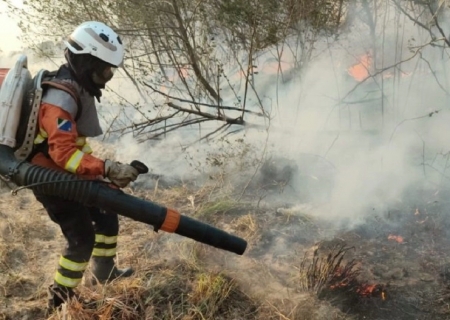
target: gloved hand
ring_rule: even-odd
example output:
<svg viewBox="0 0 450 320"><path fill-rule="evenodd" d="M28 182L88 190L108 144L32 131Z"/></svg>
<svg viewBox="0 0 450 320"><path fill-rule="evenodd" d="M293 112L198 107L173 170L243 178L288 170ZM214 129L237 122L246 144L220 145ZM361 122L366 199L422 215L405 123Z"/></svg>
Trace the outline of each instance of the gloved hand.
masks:
<svg viewBox="0 0 450 320"><path fill-rule="evenodd" d="M123 164L119 162L115 162L110 160L105 160L105 177L109 179L113 183L119 187L122 188L126 187L129 183L136 180L139 174L138 170L132 166L127 164Z"/></svg>

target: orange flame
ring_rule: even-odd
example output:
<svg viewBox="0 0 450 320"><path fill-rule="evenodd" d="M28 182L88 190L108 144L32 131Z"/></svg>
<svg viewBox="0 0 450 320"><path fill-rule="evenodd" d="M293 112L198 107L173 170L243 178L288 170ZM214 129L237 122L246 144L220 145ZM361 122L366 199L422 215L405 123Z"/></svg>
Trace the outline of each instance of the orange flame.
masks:
<svg viewBox="0 0 450 320"><path fill-rule="evenodd" d="M334 284L330 285L330 289L332 290L349 287L350 290L354 292L363 297L371 297L380 296L383 301L386 300L386 294L384 290L384 286L379 284L362 284L357 282L355 278L347 278L340 281L335 282ZM335 271L335 276L342 276L342 269L338 267Z"/></svg>
<svg viewBox="0 0 450 320"><path fill-rule="evenodd" d="M373 296L376 294L380 293L381 298L383 301L386 300L386 294L381 286L377 284L365 284L357 289L356 292L362 296L365 297ZM381 294L380 292L381 290Z"/></svg>
<svg viewBox="0 0 450 320"><path fill-rule="evenodd" d="M356 80L359 82L364 80L368 77L370 76L369 69L372 63L372 59L370 55L368 54L367 54L359 58L359 63L356 64L352 66L348 69L348 73Z"/></svg>
<svg viewBox="0 0 450 320"><path fill-rule="evenodd" d="M360 82L365 80L371 76L370 70L373 70L373 65L374 61L370 53L368 53L363 55L358 58L358 62L347 69L348 74L352 77L357 81ZM393 78L395 74L391 71L384 70L386 71L382 72L382 78L388 79ZM413 73L409 72L400 71L400 75L402 78L410 76Z"/></svg>
<svg viewBox="0 0 450 320"><path fill-rule="evenodd" d="M357 289L356 292L363 296L368 296L372 294L375 289L377 289L378 286L376 284L372 284L372 285L367 284Z"/></svg>

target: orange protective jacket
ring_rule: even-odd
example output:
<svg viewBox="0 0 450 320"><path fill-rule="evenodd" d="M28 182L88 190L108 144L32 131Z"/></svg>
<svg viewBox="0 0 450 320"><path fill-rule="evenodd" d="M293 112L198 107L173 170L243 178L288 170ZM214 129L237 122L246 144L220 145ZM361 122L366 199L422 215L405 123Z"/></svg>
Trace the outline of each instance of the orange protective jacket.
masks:
<svg viewBox="0 0 450 320"><path fill-rule="evenodd" d="M38 118L39 126L39 133L35 140L35 144L42 143L46 138L48 145L48 156L41 152L38 153L32 158L31 163L42 166L62 171L68 171L77 175L92 178L100 176L104 176L104 161L91 155L92 151L86 141L86 137L79 136L76 123L70 113L57 106L47 103L42 103L40 109Z"/></svg>

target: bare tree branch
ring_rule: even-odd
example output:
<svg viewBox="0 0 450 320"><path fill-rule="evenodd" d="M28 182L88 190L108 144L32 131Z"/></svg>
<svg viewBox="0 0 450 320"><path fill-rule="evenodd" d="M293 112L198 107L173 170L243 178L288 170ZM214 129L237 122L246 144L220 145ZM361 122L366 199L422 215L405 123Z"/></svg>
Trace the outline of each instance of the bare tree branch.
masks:
<svg viewBox="0 0 450 320"><path fill-rule="evenodd" d="M428 31L433 38L433 35L430 29L425 25L410 15L401 5L398 1L399 0L392 0L396 7L405 15L412 21L416 24L420 26L424 29Z"/></svg>
<svg viewBox="0 0 450 320"><path fill-rule="evenodd" d="M147 83L144 82L143 84L148 87L155 92L164 96L168 98L176 100L182 102L190 103L196 105L208 107L213 108L219 108L225 110L231 110L236 111L243 112L256 115L261 117L265 117L265 115L261 113L252 111L250 110L245 110L241 108L234 107L228 106L220 106L193 101L180 98L169 95L159 90L158 90L151 85Z"/></svg>
<svg viewBox="0 0 450 320"><path fill-rule="evenodd" d="M138 139L138 142L142 143L148 140L155 139L170 132L172 132L188 125L198 124L209 121L213 121L210 119L202 118L204 119L197 119L191 123L187 124L179 124L178 126L174 126L174 127L168 130L165 130L162 132L151 135L148 135L144 137Z"/></svg>
<svg viewBox="0 0 450 320"><path fill-rule="evenodd" d="M183 108L174 104L170 102L166 104L172 108L180 111L188 113L197 115L205 118L211 120L224 121L229 124L246 125L246 123L243 119L242 117L235 118L231 118L227 117L224 115L220 116L216 116L209 113L199 111L190 109Z"/></svg>
<svg viewBox="0 0 450 320"><path fill-rule="evenodd" d="M185 28L183 24L183 20L177 4L177 0L172 0L171 2L174 9L174 13L179 25L179 31L183 40L185 46L192 66L195 74L199 80L211 96L217 101L219 97L217 93L203 76L203 75L198 65L198 60L194 50L191 45Z"/></svg>
<svg viewBox="0 0 450 320"><path fill-rule="evenodd" d="M437 15L437 9L434 13L430 3L428 3L428 7L430 11L431 15L432 13L433 20L438 30L441 35L445 40L444 40L448 47L449 46L450 48L450 41L445 34L439 23Z"/></svg>
<svg viewBox="0 0 450 320"><path fill-rule="evenodd" d="M411 56L405 59L388 66L383 68L372 74L363 79L359 82L349 91L347 93L340 101L341 102L345 101L355 90L368 80L373 78L379 75L388 70L396 67L404 63L413 59L418 55L419 55L422 49L434 43L439 41L443 41L443 39L435 39L417 47L415 48L417 48Z"/></svg>

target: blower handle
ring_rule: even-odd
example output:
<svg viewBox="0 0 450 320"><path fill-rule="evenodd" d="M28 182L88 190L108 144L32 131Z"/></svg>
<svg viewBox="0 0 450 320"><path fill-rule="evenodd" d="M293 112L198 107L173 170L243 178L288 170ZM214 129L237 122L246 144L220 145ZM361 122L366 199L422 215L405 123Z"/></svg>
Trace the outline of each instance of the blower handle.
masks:
<svg viewBox="0 0 450 320"><path fill-rule="evenodd" d="M149 168L143 163L137 160L134 160L129 164L133 167L140 173L138 174L145 174L149 172Z"/></svg>

